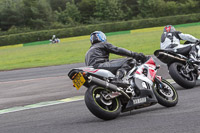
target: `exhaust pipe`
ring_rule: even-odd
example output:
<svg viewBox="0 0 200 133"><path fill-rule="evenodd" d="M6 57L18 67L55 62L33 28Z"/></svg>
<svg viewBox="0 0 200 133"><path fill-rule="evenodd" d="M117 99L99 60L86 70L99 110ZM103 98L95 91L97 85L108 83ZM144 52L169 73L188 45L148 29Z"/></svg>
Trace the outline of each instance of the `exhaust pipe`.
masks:
<svg viewBox="0 0 200 133"><path fill-rule="evenodd" d="M105 88L111 89L110 90L119 92L123 95L129 99L130 99L129 94L128 96L125 92L115 85L107 82L105 81L92 76L90 76L87 78L91 81L90 82L96 83L95 84Z"/></svg>
<svg viewBox="0 0 200 133"><path fill-rule="evenodd" d="M163 54L164 55L175 59L180 60L185 62L186 60L172 55L162 52L159 52L159 54Z"/></svg>

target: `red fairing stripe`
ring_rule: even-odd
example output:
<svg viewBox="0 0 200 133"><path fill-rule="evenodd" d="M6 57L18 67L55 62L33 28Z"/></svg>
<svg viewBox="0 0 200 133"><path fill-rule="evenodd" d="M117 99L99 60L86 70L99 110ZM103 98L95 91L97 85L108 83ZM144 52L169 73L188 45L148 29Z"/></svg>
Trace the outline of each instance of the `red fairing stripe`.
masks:
<svg viewBox="0 0 200 133"><path fill-rule="evenodd" d="M155 70L149 69L150 76L148 77L152 80L155 78L156 73ZM151 77L150 77L151 76Z"/></svg>
<svg viewBox="0 0 200 133"><path fill-rule="evenodd" d="M92 71L90 68L87 68L82 70L88 72L92 73L96 73L99 69L96 69Z"/></svg>
<svg viewBox="0 0 200 133"><path fill-rule="evenodd" d="M162 81L162 77L160 76L155 76L161 81Z"/></svg>
<svg viewBox="0 0 200 133"><path fill-rule="evenodd" d="M142 74L138 71L136 71L137 74Z"/></svg>
<svg viewBox="0 0 200 133"><path fill-rule="evenodd" d="M144 64L150 64L155 66L156 65L152 57Z"/></svg>

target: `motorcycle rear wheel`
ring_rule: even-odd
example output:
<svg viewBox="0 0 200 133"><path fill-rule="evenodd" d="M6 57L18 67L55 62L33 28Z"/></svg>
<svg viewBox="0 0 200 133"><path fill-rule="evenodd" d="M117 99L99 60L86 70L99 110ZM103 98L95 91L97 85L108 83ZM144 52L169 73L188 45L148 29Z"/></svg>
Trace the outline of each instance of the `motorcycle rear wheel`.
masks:
<svg viewBox="0 0 200 133"><path fill-rule="evenodd" d="M178 102L178 94L176 90L169 82L164 79L162 79L162 83L164 84L166 88L164 89L160 88L160 87L159 83L155 83L153 89L155 95L158 101L158 103L166 107L171 107L175 106Z"/></svg>
<svg viewBox="0 0 200 133"><path fill-rule="evenodd" d="M121 110L121 103L119 99L118 98L110 99L112 100L107 100L102 97L102 93L110 93L110 91L109 90L102 87L100 87L95 85L88 88L88 89L85 94L85 102L88 109L89 109L92 114L101 119L105 120L109 120L114 119L120 114Z"/></svg>
<svg viewBox="0 0 200 133"><path fill-rule="evenodd" d="M190 79L189 79L185 77L184 76L181 71L181 68L185 65L177 62L175 62L173 63L169 66L169 73L175 82L181 86L187 89L193 88L196 84L196 78L194 74L195 73L191 73L187 75L190 76Z"/></svg>

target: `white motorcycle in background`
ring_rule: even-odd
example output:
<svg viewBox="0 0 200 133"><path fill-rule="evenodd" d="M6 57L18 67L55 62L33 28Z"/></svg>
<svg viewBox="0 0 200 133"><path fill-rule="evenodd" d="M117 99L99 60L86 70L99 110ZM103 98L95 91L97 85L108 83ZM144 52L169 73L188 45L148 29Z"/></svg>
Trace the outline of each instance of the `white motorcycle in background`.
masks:
<svg viewBox="0 0 200 133"><path fill-rule="evenodd" d="M166 64L167 64L169 72L170 75L175 82L184 88L189 89L189 88L193 88L196 84L196 80L198 79L199 75L199 68L200 62L190 62L189 59L189 52L191 48L189 47L187 48L180 52L182 53L177 53L171 50L162 50L160 49L155 51L154 54L159 60ZM197 59L200 60L200 42L195 43L195 44L197 47L198 51L198 55ZM192 42L186 42L186 44L188 43L192 44Z"/></svg>

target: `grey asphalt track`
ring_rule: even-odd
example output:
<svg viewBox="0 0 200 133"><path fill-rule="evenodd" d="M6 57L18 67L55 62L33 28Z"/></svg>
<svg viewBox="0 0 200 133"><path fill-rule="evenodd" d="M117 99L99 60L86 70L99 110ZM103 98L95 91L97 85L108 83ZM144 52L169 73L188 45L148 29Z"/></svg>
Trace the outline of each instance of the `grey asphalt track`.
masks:
<svg viewBox="0 0 200 133"><path fill-rule="evenodd" d="M72 87L72 82L68 77L67 75L69 71L73 68L80 67L84 66L84 63L80 63L76 64L64 65L57 66L43 67L37 68L25 69L9 71L4 71L0 72L0 109L4 109L17 106L21 106L47 101L53 101L75 96L84 95L85 90L87 89L83 87L78 91ZM167 79L171 77L167 74L167 67L162 63L156 59L155 60L161 65L161 69L158 71L158 75L160 75Z"/></svg>
<svg viewBox="0 0 200 133"><path fill-rule="evenodd" d="M200 105L199 88L198 86L192 89L186 90L175 84L176 89L178 90L179 98L179 102L177 106L172 108L165 108L158 104L154 106L122 114L117 119L110 121L104 121L97 118L90 113L86 107L83 101L68 103L33 109L0 115L0 133L95 133L103 133L107 132L116 133L170 133L200 133ZM75 96L83 95L87 88L82 88L78 91L73 88L71 82L67 76L68 71L72 68L84 65L82 62L78 64L46 67L0 72L0 109L10 108L11 107L27 105L45 101L52 101ZM158 74L166 78L170 78L167 72L167 68L162 63L158 63L161 64L161 69Z"/></svg>
<svg viewBox="0 0 200 133"><path fill-rule="evenodd" d="M10 108L11 107L27 105L46 101L52 101L70 97L82 95L84 94L85 89L80 89L80 91L78 91L74 88L71 86L73 85L71 79L70 81L67 75L70 69L77 67L83 66L84 64L85 63L80 63L78 64L65 65L57 66L45 67L26 69L17 70L9 71L4 71L0 72L0 109Z"/></svg>
<svg viewBox="0 0 200 133"><path fill-rule="evenodd" d="M23 111L1 115L0 116L0 132L3 133L108 133L106 132L113 133L200 133L200 107L199 88L195 88L190 90L179 90L179 102L177 106L172 108L165 108L158 104L151 107L146 108L125 113L120 115L117 119L109 121L104 121L97 118L91 114L85 106L84 101L80 101L76 102L57 105Z"/></svg>

